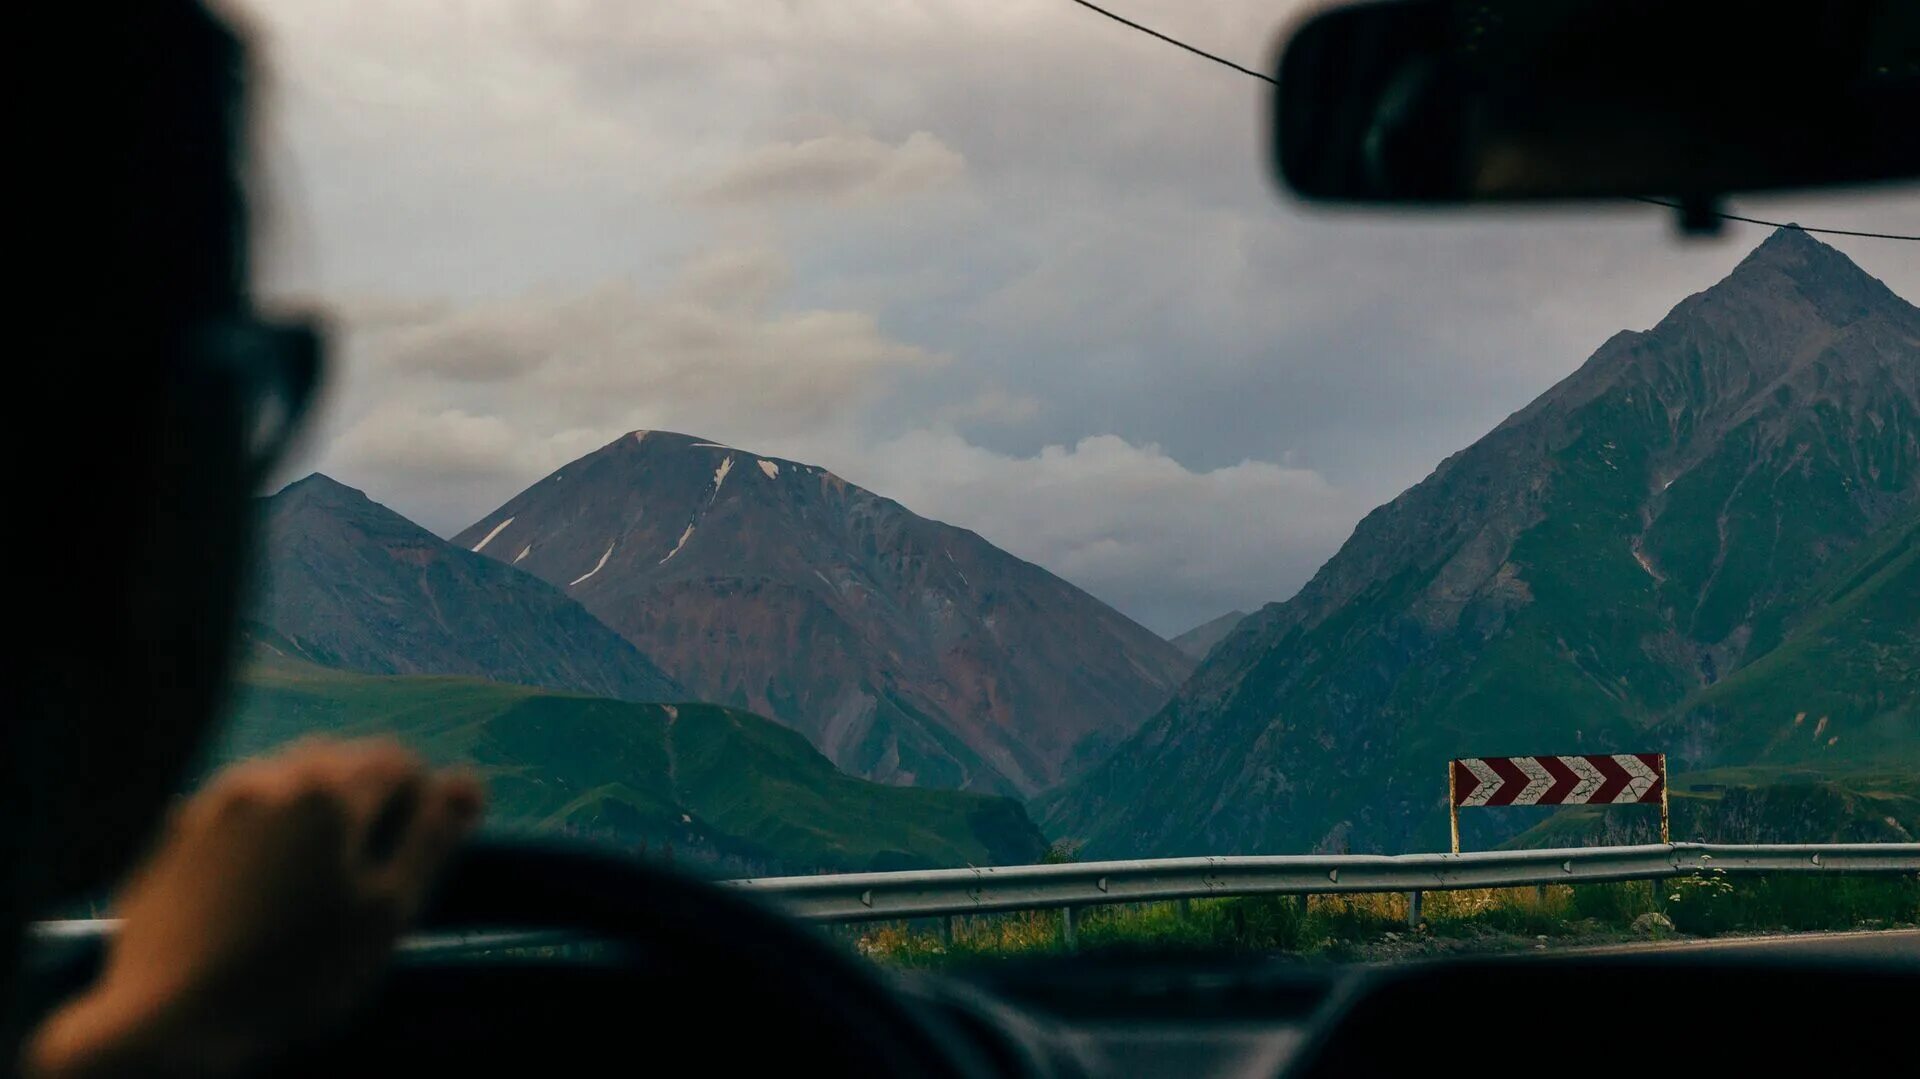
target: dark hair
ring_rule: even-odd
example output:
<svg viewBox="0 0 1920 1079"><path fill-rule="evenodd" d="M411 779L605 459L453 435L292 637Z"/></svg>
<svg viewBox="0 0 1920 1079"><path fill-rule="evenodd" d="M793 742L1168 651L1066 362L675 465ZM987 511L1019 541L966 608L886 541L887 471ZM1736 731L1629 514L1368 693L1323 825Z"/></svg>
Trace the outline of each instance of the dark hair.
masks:
<svg viewBox="0 0 1920 1079"><path fill-rule="evenodd" d="M198 4L184 0L150 0L129 6L125 15L99 26L87 40L93 108L73 118L73 174L98 177L103 188L74 219L88 233L87 257L100 257L102 300L119 314L135 309L159 322L195 320L244 307L247 286L247 220L243 195L244 51L236 35Z"/></svg>
<svg viewBox="0 0 1920 1079"><path fill-rule="evenodd" d="M0 762L0 1008L11 1003L21 924L68 886L76 804L154 799L100 763L150 752L161 728L207 706L224 671L194 669L194 648L223 650L233 595L207 576L209 563L237 575L245 531L224 525L246 501L228 481L232 421L218 403L181 407L186 395L169 384L197 326L248 311L247 223L242 154L246 52L239 37L197 2L141 0L109 5L47 4L13 19L16 54L48 68L24 81L31 90L14 162L26 182L16 267L30 277L19 327L26 335L8 368L16 445L8 486L24 512L10 531L36 565L14 574L14 626L29 642L20 648ZM140 619L173 599L160 584L171 576L196 578L177 618L198 632ZM8 1006L0 1053L13 1060L17 1013ZM181 558L194 542L206 552Z"/></svg>

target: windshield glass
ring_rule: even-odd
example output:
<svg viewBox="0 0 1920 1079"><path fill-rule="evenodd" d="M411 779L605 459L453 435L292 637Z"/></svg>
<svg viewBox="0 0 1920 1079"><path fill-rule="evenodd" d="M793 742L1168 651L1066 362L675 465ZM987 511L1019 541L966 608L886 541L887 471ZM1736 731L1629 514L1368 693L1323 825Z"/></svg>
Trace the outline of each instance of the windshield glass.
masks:
<svg viewBox="0 0 1920 1079"><path fill-rule="evenodd" d="M1505 212L1328 211L1293 201L1272 180L1266 81L1283 29L1313 4L1131 0L1124 15L1249 69L1209 62L1076 3L974 0L410 5L244 0L267 76L257 165L263 283L276 305L325 311L334 363L319 420L264 497L261 572L223 761L315 734L388 733L486 779L492 827L586 838L726 879L1205 856L1396 854L1685 842L1913 842L1920 828L1920 249L1910 242L1725 221L1717 238L1680 238L1669 210L1625 201ZM1121 944L1389 957L1450 946L1920 919L1914 880L1728 883L1707 872L1659 882L1343 895L1319 868L1315 895L1178 899L862 923L840 930L869 954L908 962ZM1920 235L1912 188L1744 199L1729 208L1765 222Z"/></svg>

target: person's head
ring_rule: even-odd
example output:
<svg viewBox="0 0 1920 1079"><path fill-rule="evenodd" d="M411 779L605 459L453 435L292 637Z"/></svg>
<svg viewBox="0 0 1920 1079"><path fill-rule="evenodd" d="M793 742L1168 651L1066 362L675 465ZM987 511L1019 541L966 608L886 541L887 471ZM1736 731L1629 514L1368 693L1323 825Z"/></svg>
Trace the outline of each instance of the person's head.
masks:
<svg viewBox="0 0 1920 1079"><path fill-rule="evenodd" d="M252 497L318 373L317 338L309 329L268 325L255 314L250 290L245 146L247 55L239 36L195 1L146 0L107 9L64 4L35 39L68 62L29 118L34 175L22 262L47 297L28 309L27 346L16 353L16 422L37 432L16 456L15 565L25 602L14 622L27 642L7 754L11 901L40 904L108 882L137 851L207 737L230 667L238 611L249 580Z"/></svg>

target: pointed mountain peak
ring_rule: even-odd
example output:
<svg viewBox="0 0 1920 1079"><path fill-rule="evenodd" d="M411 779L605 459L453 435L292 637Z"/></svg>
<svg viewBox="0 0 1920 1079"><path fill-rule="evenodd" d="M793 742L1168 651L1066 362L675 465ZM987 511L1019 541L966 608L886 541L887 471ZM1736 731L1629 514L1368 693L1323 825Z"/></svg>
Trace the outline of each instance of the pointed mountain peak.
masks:
<svg viewBox="0 0 1920 1079"><path fill-rule="evenodd" d="M675 700L682 695L677 686L647 658L555 588L492 559L451 544L360 491L315 472L261 501L264 555L253 620L272 650L324 666L378 674L460 675L635 700Z"/></svg>
<svg viewBox="0 0 1920 1079"><path fill-rule="evenodd" d="M753 452L708 437L672 431L654 430L634 430L622 434L582 460L587 460L604 455L619 455L623 457L636 454L654 460L663 452L675 455L690 453L697 455L711 455L715 453L737 453L749 455Z"/></svg>
<svg viewBox="0 0 1920 1079"><path fill-rule="evenodd" d="M670 668L697 697L742 702L809 735L829 757L866 776L923 786L958 786L1030 794L1090 760L1167 698L1192 665L1176 648L1068 583L962 529L915 515L898 502L834 477L821 467L689 434L628 432L527 488L454 537L452 543L544 579Z"/></svg>
<svg viewBox="0 0 1920 1079"><path fill-rule="evenodd" d="M629 444L650 447L666 445L682 448L697 445L727 447L723 444L701 436L672 431L642 429L630 431L609 443L607 448Z"/></svg>
<svg viewBox="0 0 1920 1079"><path fill-rule="evenodd" d="M643 429L637 429L628 432L615 442L630 440L636 444L645 444L651 441L683 442L696 441L695 437L680 432Z"/></svg>
<svg viewBox="0 0 1920 1079"><path fill-rule="evenodd" d="M1170 638L1169 642L1194 659L1203 659L1247 617L1246 612L1235 609Z"/></svg>
<svg viewBox="0 0 1920 1079"><path fill-rule="evenodd" d="M263 501L266 512L275 519L330 518L361 530L408 538L431 537L431 533L397 512L369 497L364 491L348 486L321 473L316 472L290 484Z"/></svg>
<svg viewBox="0 0 1920 1079"><path fill-rule="evenodd" d="M656 430L632 430L562 470L562 474L588 461L608 457L650 468L666 463L712 473L717 468L756 468L769 479L777 479L785 472L820 473L831 476L826 470L787 458L758 452L698 435ZM737 457L734 465L725 465L724 457Z"/></svg>
<svg viewBox="0 0 1920 1079"><path fill-rule="evenodd" d="M1788 225L1777 229L1764 241L1752 250L1716 288L1739 287L1771 287L1784 278L1811 298L1844 298L1855 303L1864 300L1898 299L1882 282L1858 266L1845 254L1796 226Z"/></svg>
<svg viewBox="0 0 1920 1079"><path fill-rule="evenodd" d="M1743 264L1754 262L1782 266L1801 265L1820 260L1830 260L1853 265L1841 252L1816 238L1793 222L1776 229L1743 260Z"/></svg>
<svg viewBox="0 0 1920 1079"><path fill-rule="evenodd" d="M344 484L322 473L314 472L303 478L288 484L265 501L275 509L298 506L314 506L338 509L351 507L356 508L377 504L363 491Z"/></svg>

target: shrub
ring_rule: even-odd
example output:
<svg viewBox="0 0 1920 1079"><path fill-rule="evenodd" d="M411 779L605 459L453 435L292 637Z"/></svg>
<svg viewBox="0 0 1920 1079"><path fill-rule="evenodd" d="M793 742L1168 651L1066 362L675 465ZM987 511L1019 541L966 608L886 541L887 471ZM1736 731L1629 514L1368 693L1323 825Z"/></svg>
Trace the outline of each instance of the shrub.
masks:
<svg viewBox="0 0 1920 1079"><path fill-rule="evenodd" d="M1350 942L1377 938L1388 932L1405 929L1405 900L1397 894L1378 894L1374 895L1318 897L1310 904L1308 918L1309 937L1315 940L1331 940L1337 942Z"/></svg>
<svg viewBox="0 0 1920 1079"><path fill-rule="evenodd" d="M1298 952L1309 944L1309 920L1303 911L1304 904L1290 896L1256 896L1222 901L1212 913L1225 919L1227 932L1223 934L1216 931L1216 937L1225 936L1231 947L1241 950Z"/></svg>
<svg viewBox="0 0 1920 1079"><path fill-rule="evenodd" d="M1691 875L1672 879L1669 883L1666 913L1678 931L1699 935L1712 935L1730 929L1739 919L1740 905L1735 898L1735 888L1722 868L1708 866Z"/></svg>
<svg viewBox="0 0 1920 1079"><path fill-rule="evenodd" d="M1061 839L1051 843L1041 855L1040 864L1066 864L1078 861L1078 855L1082 843L1069 839Z"/></svg>
<svg viewBox="0 0 1920 1079"><path fill-rule="evenodd" d="M1576 920L1593 920L1609 926L1628 927L1639 915L1657 910L1652 881L1626 881L1600 884L1577 885L1571 888L1569 915Z"/></svg>

